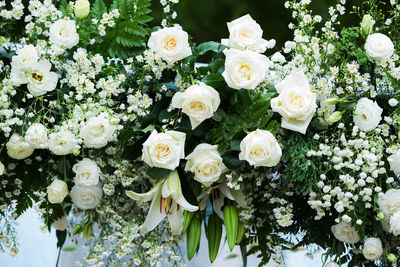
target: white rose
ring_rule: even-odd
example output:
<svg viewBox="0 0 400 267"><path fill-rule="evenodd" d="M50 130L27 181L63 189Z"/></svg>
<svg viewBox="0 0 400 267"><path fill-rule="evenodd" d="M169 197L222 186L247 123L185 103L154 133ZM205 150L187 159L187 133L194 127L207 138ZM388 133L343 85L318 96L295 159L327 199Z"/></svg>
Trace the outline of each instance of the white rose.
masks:
<svg viewBox="0 0 400 267"><path fill-rule="evenodd" d="M65 181L57 179L55 179L47 188L47 193L49 202L53 204L59 203L63 202L64 198L68 195L68 187Z"/></svg>
<svg viewBox="0 0 400 267"><path fill-rule="evenodd" d="M330 262L326 264L325 267L340 267L339 264L338 264L335 262Z"/></svg>
<svg viewBox="0 0 400 267"><path fill-rule="evenodd" d="M148 47L153 51L160 55L162 59L166 61L170 65L180 60L192 55L192 51L189 45L188 40L188 36L187 32L183 31L179 25L174 27L168 27L164 28L152 33L149 39L148 43Z"/></svg>
<svg viewBox="0 0 400 267"><path fill-rule="evenodd" d="M392 99L389 99L388 104L392 107L396 107L398 104L398 100L394 98L390 98Z"/></svg>
<svg viewBox="0 0 400 267"><path fill-rule="evenodd" d="M224 45L229 46L233 48L241 50L250 49L258 53L264 53L266 50L268 42L262 38L263 31L258 23L254 20L253 20L249 14L247 14L237 19L227 23L230 35L228 39L222 39L221 42Z"/></svg>
<svg viewBox="0 0 400 267"><path fill-rule="evenodd" d="M187 161L185 168L185 171L190 171L194 173L194 179L196 180L205 186L210 186L214 182L218 180L221 174L227 170L226 166L223 164L221 155L218 151L218 146L204 143L198 145L191 154L186 157Z"/></svg>
<svg viewBox="0 0 400 267"><path fill-rule="evenodd" d="M390 227L389 232L396 236L399 236L400 234L400 211L396 212L390 217Z"/></svg>
<svg viewBox="0 0 400 267"><path fill-rule="evenodd" d="M107 113L102 113L96 117L89 118L83 126L80 131L80 136L83 140L86 147L91 148L100 148L106 146L107 144L113 137L115 129L115 126L111 125Z"/></svg>
<svg viewBox="0 0 400 267"><path fill-rule="evenodd" d="M359 235L358 234L355 228L354 228L348 223L342 222L331 227L331 230L336 239L345 243L350 244L354 244L360 241Z"/></svg>
<svg viewBox="0 0 400 267"><path fill-rule="evenodd" d="M49 150L55 154L56 155L66 155L72 153L77 144L77 140L75 138L74 134L67 130L62 130L60 131L55 133L51 133L49 136Z"/></svg>
<svg viewBox="0 0 400 267"><path fill-rule="evenodd" d="M207 119L212 117L214 113L218 108L220 101L219 93L213 88L204 84L203 82L198 85L193 85L188 88L183 92L178 92L173 96L172 101L172 106L176 108L182 108L182 112L189 116L191 123L193 129L197 127L200 123Z"/></svg>
<svg viewBox="0 0 400 267"><path fill-rule="evenodd" d="M393 54L394 52L394 45L390 38L383 34L379 33L375 33L368 36L364 47L368 55L375 60L378 61L388 60Z"/></svg>
<svg viewBox="0 0 400 267"><path fill-rule="evenodd" d="M82 186L93 186L98 184L101 171L100 170L100 169L95 162L88 158L86 158L81 161L75 164L72 169L75 173L76 174L75 179L75 184Z"/></svg>
<svg viewBox="0 0 400 267"><path fill-rule="evenodd" d="M400 150L397 151L397 152L388 157L388 161L390 166L390 169L396 174L400 174Z"/></svg>
<svg viewBox="0 0 400 267"><path fill-rule="evenodd" d="M65 231L67 227L67 217L65 214L64 216L58 219L52 223L52 227L57 230L60 231Z"/></svg>
<svg viewBox="0 0 400 267"><path fill-rule="evenodd" d="M179 165L179 161L184 158L184 149L186 134L181 132L173 131L168 131L165 133L158 133L155 129L149 137L143 144L142 155L142 160L146 162L149 166L163 168L173 170Z"/></svg>
<svg viewBox="0 0 400 267"><path fill-rule="evenodd" d="M54 72L50 71L51 67L51 63L46 60L41 60L32 66L32 68L27 77L27 81L28 85L27 86L29 93L35 96L39 96L43 95L48 92L52 91L56 88L58 81L58 75Z"/></svg>
<svg viewBox="0 0 400 267"><path fill-rule="evenodd" d="M363 253L364 257L369 260L375 260L381 257L381 256L383 252L381 240L378 238L367 238L365 242L364 241Z"/></svg>
<svg viewBox="0 0 400 267"><path fill-rule="evenodd" d="M222 75L229 87L240 90L241 88L248 89L255 89L265 78L270 66L272 66L272 62L265 56L248 50L243 51L235 49L226 49L223 51L226 57L225 64L225 69Z"/></svg>
<svg viewBox="0 0 400 267"><path fill-rule="evenodd" d="M355 113L353 117L353 120L356 126L360 129L364 131L371 131L375 129L379 124L381 120L382 108L379 107L377 103L367 98L361 98L357 103L355 110Z"/></svg>
<svg viewBox="0 0 400 267"><path fill-rule="evenodd" d="M391 189L387 191L383 195L378 198L378 204L380 209L384 214L385 216L389 216L399 211L400 211L400 190L398 189Z"/></svg>
<svg viewBox="0 0 400 267"><path fill-rule="evenodd" d="M316 102L316 94L313 93L307 78L302 71L293 70L290 75L276 85L275 86L279 96L271 100L271 106L273 111L279 113L282 117L281 127L290 130L305 134L308 127L312 119L317 107Z"/></svg>
<svg viewBox="0 0 400 267"><path fill-rule="evenodd" d="M5 167L3 163L1 161L0 164L0 176L4 174L5 170Z"/></svg>
<svg viewBox="0 0 400 267"><path fill-rule="evenodd" d="M248 161L250 165L252 165L256 167L260 166L264 166L271 167L275 166L279 163L282 153L281 147L274 136L268 131L258 129L250 133L242 140L240 144L240 148L239 159Z"/></svg>
<svg viewBox="0 0 400 267"><path fill-rule="evenodd" d="M11 64L12 68L16 68L20 70L21 71L29 71L33 65L37 62L39 58L38 53L36 49L33 45L30 44L16 51L16 55L12 57L12 61Z"/></svg>
<svg viewBox="0 0 400 267"><path fill-rule="evenodd" d="M8 154L11 158L20 160L29 157L34 151L34 147L29 143L21 136L17 134L13 134L6 145Z"/></svg>
<svg viewBox="0 0 400 267"><path fill-rule="evenodd" d="M54 44L60 46L60 47L71 48L77 45L79 41L79 36L76 29L75 21L71 20L59 19L51 25L49 31L50 37L50 41Z"/></svg>
<svg viewBox="0 0 400 267"><path fill-rule="evenodd" d="M75 4L74 9L75 16L79 18L79 19L83 19L87 17L90 11L90 2L87 0L77 0Z"/></svg>
<svg viewBox="0 0 400 267"><path fill-rule="evenodd" d="M102 198L103 193L101 188L101 184L100 183L96 186L89 186L91 187L84 186L74 185L70 193L71 199L72 201L78 208L83 209L92 209L98 206Z"/></svg>
<svg viewBox="0 0 400 267"><path fill-rule="evenodd" d="M25 140L33 146L34 148L39 149L44 149L48 147L48 141L47 130L45 126L39 123L33 123L27 130L25 134Z"/></svg>

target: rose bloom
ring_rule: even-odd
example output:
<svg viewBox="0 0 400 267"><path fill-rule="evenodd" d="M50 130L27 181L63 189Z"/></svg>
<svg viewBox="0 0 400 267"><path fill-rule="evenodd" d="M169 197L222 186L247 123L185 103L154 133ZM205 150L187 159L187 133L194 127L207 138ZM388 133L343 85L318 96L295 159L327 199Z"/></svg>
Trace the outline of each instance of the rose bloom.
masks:
<svg viewBox="0 0 400 267"><path fill-rule="evenodd" d="M389 216L399 211L400 211L400 190L398 189L391 189L387 191L386 191L384 195L379 197L378 199L378 203L380 210L386 215L384 216Z"/></svg>
<svg viewBox="0 0 400 267"><path fill-rule="evenodd" d="M13 134L9 140L6 145L7 149L7 153L11 158L20 160L29 157L34 152L34 148L30 143L26 142L24 138L21 136L17 134Z"/></svg>
<svg viewBox="0 0 400 267"><path fill-rule="evenodd" d="M397 151L397 152L388 157L388 161L390 166L390 168L396 175L400 174L400 150Z"/></svg>
<svg viewBox="0 0 400 267"><path fill-rule="evenodd" d="M220 103L220 99L219 94L215 89L202 83L198 85L193 85L188 88L183 92L178 92L173 96L172 101L172 106L176 108L182 108L183 113L189 116L190 122L191 120L192 129L196 128L200 123L207 119L212 117L214 113L218 108Z"/></svg>
<svg viewBox="0 0 400 267"><path fill-rule="evenodd" d="M51 63L47 60L43 60L36 63L32 68L31 73L27 76L28 83L27 87L30 94L34 96L39 96L43 95L48 92L52 91L56 88L58 81L58 75L54 72L50 71L51 67Z"/></svg>
<svg viewBox="0 0 400 267"><path fill-rule="evenodd" d="M75 4L74 9L75 16L79 18L79 19L83 19L87 17L90 11L90 2L87 0L77 0Z"/></svg>
<svg viewBox="0 0 400 267"><path fill-rule="evenodd" d="M390 218L390 227L389 232L396 236L399 236L400 234L400 211L396 211Z"/></svg>
<svg viewBox="0 0 400 267"><path fill-rule="evenodd" d="M15 55L12 58L11 66L13 69L17 69L20 71L30 71L33 65L37 62L39 58L38 53L36 49L32 44L25 46L22 48L17 50Z"/></svg>
<svg viewBox="0 0 400 267"><path fill-rule="evenodd" d="M279 94L279 96L271 100L271 107L274 112L278 112L282 117L281 127L304 134L305 134L310 123L317 108L316 101L316 94L312 92L307 78L302 71L295 70L282 81L275 85L276 89Z"/></svg>
<svg viewBox="0 0 400 267"><path fill-rule="evenodd" d="M168 169L173 170L179 165L180 159L184 159L184 149L186 134L181 132L175 131L168 131L164 133L158 133L155 129L148 138L143 144L142 155L142 160L152 167L156 167Z"/></svg>
<svg viewBox="0 0 400 267"><path fill-rule="evenodd" d="M25 140L33 146L34 148L39 149L44 149L48 147L48 141L47 130L45 126L39 123L33 123L27 130L25 134Z"/></svg>
<svg viewBox="0 0 400 267"><path fill-rule="evenodd" d="M106 146L107 144L113 137L115 129L115 126L111 125L107 113L102 113L96 117L90 117L82 127L80 131L80 136L83 140L86 147L91 148L100 148Z"/></svg>
<svg viewBox="0 0 400 267"><path fill-rule="evenodd" d="M5 167L3 163L1 161L0 164L0 176L4 174L5 170Z"/></svg>
<svg viewBox="0 0 400 267"><path fill-rule="evenodd" d="M65 181L59 180L60 179L55 179L47 188L47 193L49 202L53 204L59 203L63 202L64 198L68 195L68 187Z"/></svg>
<svg viewBox="0 0 400 267"><path fill-rule="evenodd" d="M75 21L71 20L59 19L50 26L49 32L50 38L49 38L52 43L61 47L70 48L71 48L77 45L79 41L79 36L76 29Z"/></svg>
<svg viewBox="0 0 400 267"><path fill-rule="evenodd" d="M60 131L55 133L51 133L49 136L49 150L55 154L56 155L66 155L72 153L75 148L77 145L77 141L74 135L74 134L67 130L62 130Z"/></svg>
<svg viewBox="0 0 400 267"><path fill-rule="evenodd" d="M89 186L91 187L75 185L72 189L70 193L71 199L72 201L78 208L83 209L93 209L98 206L102 198L103 193L101 188L101 184L100 183L96 186Z"/></svg>
<svg viewBox="0 0 400 267"><path fill-rule="evenodd" d="M188 35L179 25L174 27L168 27L164 28L152 33L148 41L148 47L153 51L160 55L160 57L164 60L170 65L191 55L192 55L192 51L189 45L188 40Z"/></svg>
<svg viewBox="0 0 400 267"><path fill-rule="evenodd" d="M185 171L190 171L194 173L194 179L196 180L205 186L210 186L214 182L218 180L221 174L227 170L226 166L223 163L222 158L218 150L218 146L204 143L198 145L191 154L186 157L187 162L185 167Z"/></svg>
<svg viewBox="0 0 400 267"><path fill-rule="evenodd" d="M230 35L228 39L222 39L221 42L224 45L229 46L236 49L242 50L249 49L253 50L258 53L265 53L267 46L267 41L262 38L263 31L258 23L254 20L253 20L249 14L248 14L239 18L227 23Z"/></svg>
<svg viewBox="0 0 400 267"><path fill-rule="evenodd" d="M381 120L382 108L379 107L377 103L367 98L361 98L357 103L355 110L355 113L353 117L353 120L356 126L360 129L364 131L371 131L375 129L379 124Z"/></svg>
<svg viewBox="0 0 400 267"><path fill-rule="evenodd" d="M372 58L377 61L381 61L390 59L394 52L394 45L390 38L383 34L379 33L376 33L369 35L364 46L365 49L368 55Z"/></svg>
<svg viewBox="0 0 400 267"><path fill-rule="evenodd" d="M281 147L274 136L268 131L258 129L250 133L241 141L240 146L241 151L239 155L239 159L248 161L250 165L257 167L262 166L271 167L275 166L279 163L282 153Z"/></svg>
<svg viewBox="0 0 400 267"><path fill-rule="evenodd" d="M88 158L86 158L74 165L72 169L75 173L76 174L75 179L75 184L82 186L93 186L98 184L101 171L100 170L100 169L95 162Z"/></svg>
<svg viewBox="0 0 400 267"><path fill-rule="evenodd" d="M247 50L243 51L235 49L226 49L223 51L226 57L225 64L225 69L222 74L228 86L234 89L254 89L264 80L266 76L270 66L272 66L272 62L265 56L252 51Z"/></svg>
<svg viewBox="0 0 400 267"><path fill-rule="evenodd" d="M367 238L365 242L364 241L363 253L364 257L369 260L375 260L381 257L381 256L383 252L381 240L378 238Z"/></svg>
<svg viewBox="0 0 400 267"><path fill-rule="evenodd" d="M342 222L331 227L331 230L336 239L345 243L350 244L354 244L360 241L359 235L358 234L355 228L354 228L348 223Z"/></svg>

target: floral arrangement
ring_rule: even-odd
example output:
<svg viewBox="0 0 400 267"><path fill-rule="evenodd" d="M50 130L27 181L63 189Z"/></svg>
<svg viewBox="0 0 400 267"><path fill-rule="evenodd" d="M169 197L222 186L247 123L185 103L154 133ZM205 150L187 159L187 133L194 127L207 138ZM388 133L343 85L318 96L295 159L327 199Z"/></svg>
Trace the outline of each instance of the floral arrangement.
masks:
<svg viewBox="0 0 400 267"><path fill-rule="evenodd" d="M329 9L329 18L311 14L310 0L287 1L284 6L292 11L293 21L288 26L294 33L294 38L277 49L275 39L265 40L263 30L249 14L227 23L227 38L220 41L195 44L181 26L175 23L177 14L173 9L178 0L160 0L164 13L160 26L149 29L151 0L78 0L74 2L45 0L1 1L0 98L0 249L18 255L18 241L14 226L15 219L30 207L35 208L43 220L44 228L56 230L60 252L67 236L85 238L90 248L86 257L79 262L80 266L122 265L149 266L163 260L172 266L186 263L179 246L186 236L187 259L191 259L198 249L203 224L207 236L210 262L217 258L224 228L229 249L240 246L245 266L247 255L256 254L261 258L261 265L273 260L283 265L281 250L308 247L311 253L316 246L324 249L323 266L396 266L400 248L400 131L400 64L399 55L400 3L396 0L390 2L368 1L352 9L353 25L343 26L340 19L346 12L346 0L340 0Z"/></svg>

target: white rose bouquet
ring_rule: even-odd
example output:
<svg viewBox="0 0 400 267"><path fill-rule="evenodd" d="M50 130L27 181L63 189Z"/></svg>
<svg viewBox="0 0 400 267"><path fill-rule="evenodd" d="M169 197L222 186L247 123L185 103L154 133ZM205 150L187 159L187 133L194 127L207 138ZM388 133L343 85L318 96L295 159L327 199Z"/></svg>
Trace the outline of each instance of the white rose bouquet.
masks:
<svg viewBox="0 0 400 267"><path fill-rule="evenodd" d="M0 235L0 249L18 253L14 222L28 207L37 210L46 226L55 228L60 252L67 236L79 236L90 240L90 251L77 265L88 266L105 264L149 266L165 261L173 267L187 264L182 250L190 261L199 249L203 222L208 244L209 262L214 262L219 253L224 228L228 249L240 246L243 257L256 253L260 255L260 266L279 259L285 248L319 246L325 250L327 266L339 266L345 259L351 267L375 263L382 267L397 262L400 230L400 144L399 139L400 45L400 13L397 1L366 3L355 9L351 28L341 21L346 12L346 1L340 0L328 10L329 18L311 12L306 0L288 1L283 5L290 10L294 20L288 26L294 32L291 40L266 40L270 35L248 14L228 22L224 40L196 44L199 34L176 22L175 0L161 0L163 15L160 26L150 28L151 0L41 1L13 1L1 4L0 27L7 24L6 36L0 38ZM186 249L180 250L183 234L187 238ZM300 228L303 240L296 243Z"/></svg>

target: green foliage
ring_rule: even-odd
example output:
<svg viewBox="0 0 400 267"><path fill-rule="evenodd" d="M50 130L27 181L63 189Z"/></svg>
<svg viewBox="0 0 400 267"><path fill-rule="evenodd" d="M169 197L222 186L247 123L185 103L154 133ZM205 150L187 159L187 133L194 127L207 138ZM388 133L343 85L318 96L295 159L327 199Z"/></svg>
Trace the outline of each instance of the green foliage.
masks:
<svg viewBox="0 0 400 267"><path fill-rule="evenodd" d="M209 143L219 144L219 150L223 153L229 150L238 150L237 141L242 139L246 132L258 129L268 129L274 131L280 125L275 121L270 121L272 117L271 115L267 114L270 106L270 100L276 94L273 92L262 92L249 94L248 90L243 89L239 91L227 88L221 95L222 103L227 103L227 107L225 107L223 112L217 113L218 124L210 130L206 137ZM231 142L235 145L231 149Z"/></svg>
<svg viewBox="0 0 400 267"><path fill-rule="evenodd" d="M283 153L282 157L283 163L286 167L282 170L282 177L288 182L292 182L297 190L304 192L307 192L311 190L312 186L316 185L319 179L321 164L318 160L314 158L311 160L306 155L309 150L317 148L318 144L312 137L308 135L304 136L298 133L291 133L283 137L286 139L284 145L282 148Z"/></svg>
<svg viewBox="0 0 400 267"><path fill-rule="evenodd" d="M331 59L338 61L338 65L344 65L354 60L358 62L361 66L366 67L374 63L372 59L366 53L364 48L364 44L365 40L361 36L360 27L350 27L342 29L341 33L341 37L335 44L335 48L336 52L331 55Z"/></svg>
<svg viewBox="0 0 400 267"><path fill-rule="evenodd" d="M109 6L102 0L96 0L88 17L80 22L82 23L81 32L83 37L82 41L86 46L90 46L93 52L101 53L104 57L108 56L113 57L118 57L122 59L126 59L135 55L143 51L146 46L146 42L145 41L148 34L145 28L147 23L153 19L148 14L152 11L148 8L151 4L151 0L116 0ZM120 14L118 18L113 18L116 24L112 27L106 27L106 35L99 39L98 37L99 32L97 28L98 25L93 25L92 20L93 19L101 20L103 13L110 12L117 8ZM89 44L91 39L95 39L96 41L93 45Z"/></svg>

